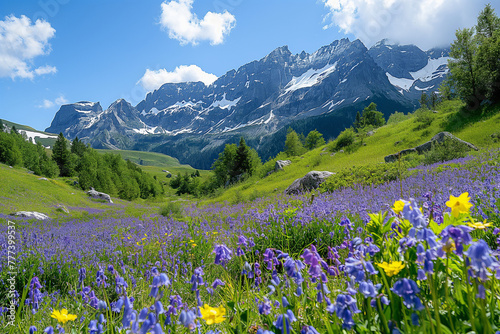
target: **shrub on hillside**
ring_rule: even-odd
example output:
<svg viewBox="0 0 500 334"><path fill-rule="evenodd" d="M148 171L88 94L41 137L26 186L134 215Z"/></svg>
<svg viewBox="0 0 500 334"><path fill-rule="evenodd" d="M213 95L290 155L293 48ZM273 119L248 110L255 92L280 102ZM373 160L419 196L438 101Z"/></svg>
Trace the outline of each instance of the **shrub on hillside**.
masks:
<svg viewBox="0 0 500 334"><path fill-rule="evenodd" d="M181 216L182 210L182 206L177 202L168 202L165 206L161 207L159 211L159 214L165 217L177 217Z"/></svg>
<svg viewBox="0 0 500 334"><path fill-rule="evenodd" d="M344 169L328 178L325 182L321 184L320 189L323 192L330 192L338 189L350 187L358 184L366 186L373 185L377 185L396 180L400 178L404 179L410 175L409 168L410 164L402 161L401 166L398 162L394 163L375 164L363 166L355 166Z"/></svg>
<svg viewBox="0 0 500 334"><path fill-rule="evenodd" d="M424 164L427 165L433 164L439 162L447 161L459 158L465 157L470 149L468 146L459 142L448 139L446 139L443 143L439 144L433 144L432 149L424 154Z"/></svg>
<svg viewBox="0 0 500 334"><path fill-rule="evenodd" d="M409 114L405 114L402 112L395 111L395 112L390 115L388 119L387 124L396 124L405 120L409 119L412 116Z"/></svg>
<svg viewBox="0 0 500 334"><path fill-rule="evenodd" d="M333 151L338 151L338 150L346 148L354 144L356 137L356 135L353 129L354 128L348 128L341 132L338 136L333 142L331 149Z"/></svg>
<svg viewBox="0 0 500 334"><path fill-rule="evenodd" d="M416 130L420 130L429 127L432 123L435 117L433 113L433 112L426 108L421 108L417 110L416 109L415 113L415 117L417 124Z"/></svg>

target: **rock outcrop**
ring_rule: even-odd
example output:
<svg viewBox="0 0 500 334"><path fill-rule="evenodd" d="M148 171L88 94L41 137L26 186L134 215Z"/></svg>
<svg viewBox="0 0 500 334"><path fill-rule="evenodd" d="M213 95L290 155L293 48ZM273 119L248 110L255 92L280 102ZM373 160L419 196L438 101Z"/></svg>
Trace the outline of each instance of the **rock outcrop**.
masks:
<svg viewBox="0 0 500 334"><path fill-rule="evenodd" d="M305 176L294 181L285 191L286 194L291 195L298 194L302 192L309 191L316 189L330 176L335 174L327 171L311 171L305 175Z"/></svg>
<svg viewBox="0 0 500 334"><path fill-rule="evenodd" d="M292 162L289 160L279 160L275 162L275 167L274 171L276 172L280 170L283 170L284 167L290 165Z"/></svg>
<svg viewBox="0 0 500 334"><path fill-rule="evenodd" d="M425 143L414 148L406 149L394 154L389 155L384 158L386 163L394 162L398 160L398 157L401 157L407 154L413 153L422 154L432 149L433 144L440 144L447 140L450 140L460 144L470 149L478 151L478 148L474 145L462 140L452 134L448 132L441 132L436 135L429 141Z"/></svg>
<svg viewBox="0 0 500 334"><path fill-rule="evenodd" d="M91 188L87 193L90 197L108 202L109 203L113 203L113 201L111 199L110 195L109 195L105 193L99 192Z"/></svg>
<svg viewBox="0 0 500 334"><path fill-rule="evenodd" d="M42 213L36 212L24 211L20 211L12 214L10 214L17 217L21 217L30 219L43 220L48 220L51 218L50 217Z"/></svg>

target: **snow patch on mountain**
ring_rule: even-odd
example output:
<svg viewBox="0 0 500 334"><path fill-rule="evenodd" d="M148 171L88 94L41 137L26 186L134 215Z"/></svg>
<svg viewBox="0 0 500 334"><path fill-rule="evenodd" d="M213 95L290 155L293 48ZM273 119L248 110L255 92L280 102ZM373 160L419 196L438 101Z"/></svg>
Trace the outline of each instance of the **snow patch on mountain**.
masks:
<svg viewBox="0 0 500 334"><path fill-rule="evenodd" d="M385 72L391 84L396 87L402 89L402 90L399 90L402 95L404 90L408 92L414 85L417 81L424 82L428 82L438 78L440 78L447 74L449 70L446 66L450 57L442 57L434 59L429 58L427 65L421 69L415 72L410 72L410 74L413 78L413 80L405 78L398 78L393 76L387 72ZM426 91L434 87L433 86L422 88L415 86L415 89L421 91Z"/></svg>
<svg viewBox="0 0 500 334"><path fill-rule="evenodd" d="M323 68L317 69L310 69L305 72L301 76L292 78L285 88L285 93L287 93L298 90L304 88L311 87L323 81L323 79L336 70L337 62L333 64L326 64Z"/></svg>
<svg viewBox="0 0 500 334"><path fill-rule="evenodd" d="M438 69L442 66L446 65L451 58L449 57L442 57L435 59L429 59L427 65L423 68L416 72L410 72L410 74L415 80L419 80L423 82L427 82L437 78L448 72L448 70L442 71Z"/></svg>
<svg viewBox="0 0 500 334"><path fill-rule="evenodd" d="M28 130L18 130L20 134L25 134L28 140L32 142L34 144L36 144L35 138L37 137L40 138L57 138L57 136L55 135L48 135L43 133L30 131Z"/></svg>
<svg viewBox="0 0 500 334"><path fill-rule="evenodd" d="M405 90L408 91L412 87L415 80L408 79L404 78L397 78L386 72L386 76L387 76L389 80L392 85Z"/></svg>
<svg viewBox="0 0 500 334"><path fill-rule="evenodd" d="M239 101L240 101L241 97L231 101L226 99L226 93L224 93L222 99L223 100L217 100L212 103L209 108L214 108L218 107L221 109L226 109L231 110L231 108L235 107Z"/></svg>

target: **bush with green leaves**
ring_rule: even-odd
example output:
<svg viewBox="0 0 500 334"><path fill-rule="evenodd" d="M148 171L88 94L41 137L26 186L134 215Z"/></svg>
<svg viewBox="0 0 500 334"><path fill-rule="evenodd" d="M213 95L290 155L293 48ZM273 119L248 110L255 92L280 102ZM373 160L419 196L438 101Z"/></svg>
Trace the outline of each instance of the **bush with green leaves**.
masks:
<svg viewBox="0 0 500 334"><path fill-rule="evenodd" d="M321 184L320 189L323 192L330 192L338 189L351 187L358 185L368 186L372 185L376 186L388 182L408 177L412 173L407 170L411 166L409 162L384 163L361 166L355 166L344 169L329 177L326 181Z"/></svg>
<svg viewBox="0 0 500 334"><path fill-rule="evenodd" d="M333 151L338 151L338 150L346 148L353 145L355 142L356 138L356 134L353 128L348 128L341 132L338 136L332 143L330 146L330 150Z"/></svg>
<svg viewBox="0 0 500 334"><path fill-rule="evenodd" d="M466 145L457 141L449 139L445 139L444 143L433 143L431 150L424 153L424 158L423 163L426 165L434 164L434 163L447 161L459 158L462 158L466 156L471 149Z"/></svg>
<svg viewBox="0 0 500 334"><path fill-rule="evenodd" d="M402 112L395 111L395 112L390 115L387 121L387 124L396 124L408 119L411 118L411 114L405 114Z"/></svg>
<svg viewBox="0 0 500 334"><path fill-rule="evenodd" d="M159 211L159 214L165 217L180 217L182 213L183 208L181 204L178 202L169 201L166 205L161 207Z"/></svg>
<svg viewBox="0 0 500 334"><path fill-rule="evenodd" d="M421 108L417 110L416 110L414 114L415 115L415 119L417 123L416 130L419 130L424 129L430 126L434 120L435 118L434 113L430 110L426 108Z"/></svg>

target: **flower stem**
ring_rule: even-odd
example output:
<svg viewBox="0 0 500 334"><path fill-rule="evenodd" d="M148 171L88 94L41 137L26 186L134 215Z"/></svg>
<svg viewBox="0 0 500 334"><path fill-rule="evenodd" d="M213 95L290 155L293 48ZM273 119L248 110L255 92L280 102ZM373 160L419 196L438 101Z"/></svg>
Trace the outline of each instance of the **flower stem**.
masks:
<svg viewBox="0 0 500 334"><path fill-rule="evenodd" d="M463 272L465 283L467 287L467 301L469 306L468 308L469 318L473 332L477 332L475 326L475 322L473 311L473 305L471 297L471 289L468 277L467 268L466 262L464 257L464 260Z"/></svg>
<svg viewBox="0 0 500 334"><path fill-rule="evenodd" d="M385 317L380 300L380 298L377 298L377 307L380 318L381 323L382 327L384 333L389 334L390 334L390 329L389 331L388 323Z"/></svg>
<svg viewBox="0 0 500 334"><path fill-rule="evenodd" d="M436 289L435 282L432 276L433 275L428 275L429 284L430 284L434 310L437 326L437 334L441 334L441 324L439 311L439 307Z"/></svg>

